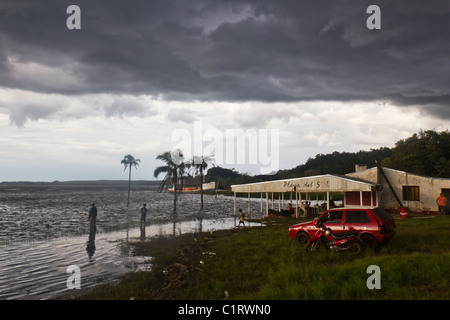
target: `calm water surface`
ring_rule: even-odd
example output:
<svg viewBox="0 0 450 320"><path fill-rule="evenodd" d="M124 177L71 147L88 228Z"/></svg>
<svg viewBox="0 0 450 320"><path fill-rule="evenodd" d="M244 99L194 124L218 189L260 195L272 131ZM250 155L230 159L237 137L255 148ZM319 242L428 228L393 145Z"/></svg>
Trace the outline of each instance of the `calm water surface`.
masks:
<svg viewBox="0 0 450 320"><path fill-rule="evenodd" d="M233 205L233 198L221 196L204 196L204 209L199 212L200 194L182 194L179 199L177 215L173 216L173 195L169 193L157 193L154 185L137 187L132 191L130 207L126 207L127 192L122 185L66 185L62 184L28 185L6 185L0 184L0 299L49 299L72 293L67 287L66 283L71 274L67 273L67 268L72 265L77 265L81 271L81 287L85 289L103 282L112 282L117 276L130 271L151 269L151 257L135 257L130 250L129 243L135 241L148 241L157 236L176 236L180 234L231 228L235 225ZM88 233L87 212L90 201L96 201L98 209L97 233L93 234ZM144 229L139 228L139 209L145 201L148 207L147 224ZM260 201L251 200L251 211L259 217ZM246 210L248 204L246 199L238 199L238 206Z"/></svg>

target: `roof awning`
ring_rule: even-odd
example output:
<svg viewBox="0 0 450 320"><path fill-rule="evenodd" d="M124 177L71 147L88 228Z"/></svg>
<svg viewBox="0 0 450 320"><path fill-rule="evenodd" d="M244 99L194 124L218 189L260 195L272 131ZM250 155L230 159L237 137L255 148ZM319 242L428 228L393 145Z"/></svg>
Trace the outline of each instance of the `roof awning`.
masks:
<svg viewBox="0 0 450 320"><path fill-rule="evenodd" d="M230 186L232 191L238 193L278 192L334 192L357 191L372 191L377 189L377 184L363 180L344 176L334 175L326 174L328 175L323 175L290 179L279 180L245 184L235 185Z"/></svg>

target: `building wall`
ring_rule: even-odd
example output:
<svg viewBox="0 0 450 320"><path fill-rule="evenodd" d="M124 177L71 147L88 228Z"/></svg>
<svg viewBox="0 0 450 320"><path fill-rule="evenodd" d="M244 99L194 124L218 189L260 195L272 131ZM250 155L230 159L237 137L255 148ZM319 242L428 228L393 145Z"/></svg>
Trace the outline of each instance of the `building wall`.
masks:
<svg viewBox="0 0 450 320"><path fill-rule="evenodd" d="M450 189L450 179L443 179L439 178L425 177L410 173L388 168L383 168L384 173L401 203L403 207L407 207L409 212L438 212L438 207L435 200L444 189ZM377 167L348 174L348 176L382 184L382 189L380 201L380 206L386 209L399 210L400 206L389 186L386 180L379 171ZM418 190L418 199L408 200L408 196L415 196L414 191Z"/></svg>

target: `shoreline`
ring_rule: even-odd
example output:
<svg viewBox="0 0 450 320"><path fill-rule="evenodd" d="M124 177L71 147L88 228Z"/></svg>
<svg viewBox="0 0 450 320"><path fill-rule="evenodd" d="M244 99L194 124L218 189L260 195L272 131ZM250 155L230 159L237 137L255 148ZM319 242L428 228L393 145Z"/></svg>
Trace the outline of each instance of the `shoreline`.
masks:
<svg viewBox="0 0 450 320"><path fill-rule="evenodd" d="M129 242L150 243L159 239L184 237L192 238L192 234L198 233L202 230L207 232L230 228L234 223L234 219L228 218L214 218L210 219L177 221L174 225L174 222L147 224L145 228L140 228L137 224L132 227L118 230L97 232L93 240L88 232L75 236L66 236L53 239L16 242L0 246L8 255L0 259L1 266L0 276L4 279L0 293L1 299L23 300L50 299L60 299L65 296L71 295L66 286L66 282L69 276L66 272L67 267L71 265L78 265L81 269L81 277L87 289L93 288L104 283L114 283L125 274L141 269L147 269L152 268L152 257L139 256L133 253L133 248L129 247ZM91 253L87 252L87 244L92 240L95 251Z"/></svg>
<svg viewBox="0 0 450 320"><path fill-rule="evenodd" d="M322 251L314 255L307 255L305 249L287 236L287 227L302 220L289 217L277 217L266 219L264 228L252 227L238 228L199 233L194 237L188 235L170 239L162 238L154 242L133 242L136 254L154 256L155 267L152 271L132 273L122 278L119 284L108 286L100 286L69 299L82 300L226 300L301 300L306 299L369 300L450 299L449 286L441 281L446 277L445 269L450 261L449 233L442 234L443 229L450 230L450 217L439 216L432 219L397 219L398 233L392 240L377 251L366 250L359 256ZM368 275L366 270L369 265L378 265L389 282L384 283L382 290L369 290L366 285ZM435 241L428 241L431 236Z"/></svg>
<svg viewBox="0 0 450 320"><path fill-rule="evenodd" d="M174 295L191 276L195 276L195 272L201 272L204 261L215 256L214 252L208 250L209 245L217 239L226 237L241 232L250 232L254 229L258 229L267 225L267 222L262 220L245 220L246 227L238 227L235 225L222 229L202 231L194 234L184 233L175 237L167 236L153 238L148 241L139 241L137 238L131 239L130 244L133 248L133 252L135 256L143 256L149 258L157 259L152 269L142 272L129 272L121 276L118 283L114 284L103 284L90 288L85 289L79 293L70 294L55 298L57 300L84 300L111 299L104 297L104 289L109 295L114 287L119 291L121 286L127 286L138 279L146 279L145 282L150 282L154 286L150 297L145 298L145 300L177 300ZM139 299L132 295L125 300L132 300ZM124 300L122 297L118 300Z"/></svg>

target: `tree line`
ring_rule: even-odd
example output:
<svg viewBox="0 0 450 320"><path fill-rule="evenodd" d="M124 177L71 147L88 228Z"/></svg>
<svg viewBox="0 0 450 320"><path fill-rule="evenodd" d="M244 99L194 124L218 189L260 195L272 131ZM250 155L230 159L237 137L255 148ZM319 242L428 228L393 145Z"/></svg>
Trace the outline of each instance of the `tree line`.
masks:
<svg viewBox="0 0 450 320"><path fill-rule="evenodd" d="M417 174L431 177L450 178L450 134L449 130L438 132L432 130L422 131L406 139L398 141L393 149L391 155L383 159L380 165L396 169L406 171Z"/></svg>
<svg viewBox="0 0 450 320"><path fill-rule="evenodd" d="M291 169L280 170L274 174L268 175L257 175L253 176L230 169L214 166L212 157L202 156L195 156L191 159L185 159L181 150L167 151L158 155L156 159L162 161L163 165L157 167L154 171L154 177L158 178L161 174L165 174L158 191L167 191L170 185L174 188L174 211L176 211L177 195L183 187L185 178L200 177L196 183L200 186L201 204L200 208L203 208L203 190L202 185L205 180L216 180L216 188L223 189L230 189L230 185L302 177L325 174L345 174L355 171L355 164L365 164L369 168L378 164L382 166L431 177L450 178L450 134L449 129L438 133L434 130L422 130L408 138L397 141L394 148L383 147L367 151L349 152L335 152L328 154L318 154L313 158L309 158L306 162ZM131 180L131 168L139 165L140 160L135 158L131 155L126 155L121 162L129 172L128 205ZM209 165L213 166L207 170Z"/></svg>
<svg viewBox="0 0 450 320"><path fill-rule="evenodd" d="M208 169L207 180L215 179L219 184L219 188L229 189L231 185L237 184L304 177L325 174L345 174L355 171L355 164L365 164L369 168L375 166L376 162L382 166L431 177L450 178L450 134L449 129L438 133L434 130L421 131L408 138L397 141L394 148L383 147L367 151L349 152L335 152L327 154L318 154L313 158L309 158L306 162L291 169L280 170L273 175L258 175L252 176L238 172L233 169L215 167Z"/></svg>

